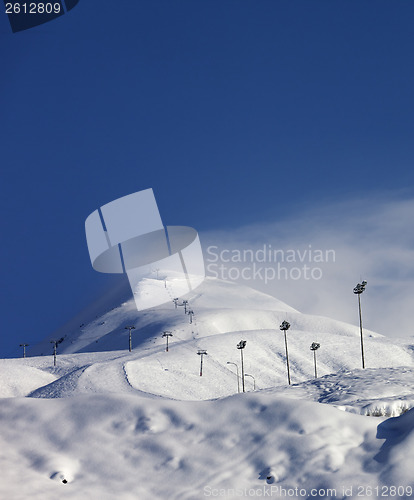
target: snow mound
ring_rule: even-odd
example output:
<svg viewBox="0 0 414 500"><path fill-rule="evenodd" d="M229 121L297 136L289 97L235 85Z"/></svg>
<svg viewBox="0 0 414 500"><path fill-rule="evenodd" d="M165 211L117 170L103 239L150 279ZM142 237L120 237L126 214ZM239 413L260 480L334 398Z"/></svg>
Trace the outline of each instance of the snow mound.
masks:
<svg viewBox="0 0 414 500"><path fill-rule="evenodd" d="M306 399L333 405L340 409L368 416L380 416L393 417L401 415L414 407L414 367L402 367L343 371L327 375L320 378L287 387L267 390L291 398Z"/></svg>
<svg viewBox="0 0 414 500"><path fill-rule="evenodd" d="M232 498L231 490L266 490L276 495L277 491L302 488L310 499L312 490L331 488L337 490L339 499L343 488L356 490L361 485L398 484L407 489L412 480L412 468L399 465L414 462L413 431L414 415L412 411L401 417L387 421L362 417L312 402L284 399L271 394L245 394L215 401L194 403L142 398L135 395L93 395L51 400L21 399L4 400L0 408L2 473L9 479L0 483L0 498L45 500L54 498L99 499L148 500L167 498L173 500L197 500L220 490L227 492L223 497Z"/></svg>
<svg viewBox="0 0 414 500"><path fill-rule="evenodd" d="M0 398L17 397L26 396L38 387L48 384L56 380L56 376L37 367L31 366L31 362L27 359L23 360L10 360L0 359ZM24 362L28 360L28 364Z"/></svg>

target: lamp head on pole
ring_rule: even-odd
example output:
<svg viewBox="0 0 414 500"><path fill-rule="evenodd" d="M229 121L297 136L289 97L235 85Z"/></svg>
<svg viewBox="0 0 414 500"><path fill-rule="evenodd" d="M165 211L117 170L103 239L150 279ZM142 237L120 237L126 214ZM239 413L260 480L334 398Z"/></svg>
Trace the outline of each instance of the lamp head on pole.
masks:
<svg viewBox="0 0 414 500"><path fill-rule="evenodd" d="M243 340L241 340L237 345L237 349L244 349L246 347L247 341Z"/></svg>
<svg viewBox="0 0 414 500"><path fill-rule="evenodd" d="M286 322L288 321L283 321L281 325L280 326L280 330L283 331L287 331L290 327L290 323Z"/></svg>
<svg viewBox="0 0 414 500"><path fill-rule="evenodd" d="M310 350L315 351L320 348L320 344L316 342L313 342L310 347Z"/></svg>
<svg viewBox="0 0 414 500"><path fill-rule="evenodd" d="M358 294L358 295L363 293L367 284L367 280L366 282L365 280L361 282L363 283L358 283L354 288L353 290L354 294Z"/></svg>

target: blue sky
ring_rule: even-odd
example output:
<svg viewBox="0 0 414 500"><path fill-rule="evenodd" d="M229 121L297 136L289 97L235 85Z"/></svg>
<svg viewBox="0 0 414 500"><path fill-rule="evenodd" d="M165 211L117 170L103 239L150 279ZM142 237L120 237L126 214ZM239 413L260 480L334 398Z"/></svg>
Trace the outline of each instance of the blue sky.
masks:
<svg viewBox="0 0 414 500"><path fill-rule="evenodd" d="M0 15L1 93L1 195L3 244L1 249L3 294L0 356L11 355L20 342L35 342L53 331L112 283L113 278L95 273L90 264L84 233L84 219L98 207L121 196L152 186L165 224L188 225L209 233L252 225L280 223L338 202L367 199L374 214L376 203L399 196L412 199L414 107L413 28L414 4L409 1L392 2L379 0L336 2L329 0L223 0L131 1L120 2L81 0L73 10L55 21L12 35L6 15Z"/></svg>

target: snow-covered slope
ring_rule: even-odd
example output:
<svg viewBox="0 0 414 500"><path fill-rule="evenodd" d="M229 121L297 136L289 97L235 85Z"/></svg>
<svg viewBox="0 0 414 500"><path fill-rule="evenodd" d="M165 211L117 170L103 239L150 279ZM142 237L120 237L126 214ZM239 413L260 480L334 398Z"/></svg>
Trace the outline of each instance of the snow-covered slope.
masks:
<svg viewBox="0 0 414 500"><path fill-rule="evenodd" d="M283 336L278 327L284 319L291 323L288 339L292 377L292 382L300 382L311 378L314 372L313 357L309 347L314 340L322 344L318 354L318 372L321 376L329 373L361 367L359 327L322 317L302 314L280 301L250 288L209 278L194 293L187 296L188 308L195 313L190 324L190 315L185 315L183 306L175 307L173 302L154 309L137 312L133 298L112 307L105 313L89 322L55 332L53 339L64 339L57 349L62 354L112 351L128 349L128 334L127 325L134 325L132 343L134 350L126 369L140 383L138 388L149 392L179 399L206 399L233 394L235 386L234 368L226 362L240 362L240 353L235 347L241 339L248 341L245 352L245 370L255 377L258 388L271 387L286 381L285 349ZM392 367L413 364L412 351L406 347L394 345L385 337L366 330L364 335L366 363L368 367ZM204 388L193 393L188 390L187 376L198 376L197 349L206 349L205 368L206 379ZM49 338L30 351L31 355L51 355L52 348ZM165 355L165 341L162 337L163 330L172 332L169 354ZM153 280L147 280L150 287Z"/></svg>
<svg viewBox="0 0 414 500"><path fill-rule="evenodd" d="M367 487L401 486L399 497L408 498L412 484L414 404L414 367L412 346L408 341L396 343L373 332L364 331L367 370L361 370L359 327L321 317L302 314L276 299L239 285L210 279L186 298L193 313L192 324L183 307L172 303L137 313L134 301L120 294L97 314L89 312L71 322L52 336L63 340L58 347L57 364L54 368L50 337L33 349L29 358L0 360L0 476L0 498L53 500L57 498L90 499L161 499L198 500L205 497L251 497L247 490L254 488L256 496L315 498L313 490L334 488L337 494L318 492L319 498L382 498L385 490L360 490ZM244 353L246 394L238 394L237 366L240 370L240 351L235 347L241 339L248 341ZM284 319L291 323L288 337L292 386L287 385L284 338L278 327ZM314 379L313 355L308 346L316 340L322 346L317 352L318 379ZM132 353L128 351L128 325L135 325ZM167 330L173 333L167 353L162 332ZM208 351L203 360L203 377L199 376L200 364L199 348ZM142 291L154 283L142 283ZM385 417L405 413L395 419ZM301 487L302 493L289 491Z"/></svg>
<svg viewBox="0 0 414 500"><path fill-rule="evenodd" d="M128 335L123 330L126 325L134 324L137 330L134 334L134 346L141 346L164 330L179 327L188 334L189 318L184 316L183 305L174 311L173 294L170 302L156 308L138 312L133 299L126 294L125 287L120 286L115 293L111 293L109 299L98 300L94 308L95 318L86 310L75 319L79 322L72 321L39 344L29 349L29 355L44 355L51 350L50 339L65 339L59 347L60 353L67 353L124 349L123 336ZM196 322L197 315L203 313L208 316L207 329L197 333L201 336L230 331L254 329L262 311L277 311L285 313L296 312L292 307L272 297L247 287L228 282L209 278L192 293L185 296L196 315L191 330L197 329ZM148 279L143 282L141 293L145 295L145 287L152 291L155 281L158 286L164 286L162 281ZM248 314L243 316L243 311L248 311Z"/></svg>
<svg viewBox="0 0 414 500"><path fill-rule="evenodd" d="M24 396L28 394L39 387L46 385L56 380L57 376L48 371L50 364L49 360L37 360L33 363L23 363L19 360L0 360L0 397L4 398L13 397Z"/></svg>

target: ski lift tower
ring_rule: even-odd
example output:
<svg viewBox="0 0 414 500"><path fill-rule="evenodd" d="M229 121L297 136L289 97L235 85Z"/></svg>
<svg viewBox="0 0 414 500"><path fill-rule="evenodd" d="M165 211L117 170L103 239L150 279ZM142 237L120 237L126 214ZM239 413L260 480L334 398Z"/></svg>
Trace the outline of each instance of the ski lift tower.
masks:
<svg viewBox="0 0 414 500"><path fill-rule="evenodd" d="M26 347L30 345L29 344L23 343L19 345L21 346L19 347L23 347L23 358L26 358Z"/></svg>
<svg viewBox="0 0 414 500"><path fill-rule="evenodd" d="M200 376L202 376L203 362L203 356L208 354L206 350L198 350L197 354L201 356L200 372Z"/></svg>
<svg viewBox="0 0 414 500"><path fill-rule="evenodd" d="M125 329L129 330L129 352L132 352L132 335L131 331L135 329L135 326L126 326Z"/></svg>
<svg viewBox="0 0 414 500"><path fill-rule="evenodd" d="M58 341L54 340L51 340L50 343L52 343L54 347L53 351L54 359L54 367L56 367L57 350Z"/></svg>
<svg viewBox="0 0 414 500"><path fill-rule="evenodd" d="M162 337L164 338L165 336L166 340L166 352L168 352L169 348L169 337L172 337L173 335L171 331L164 331Z"/></svg>

